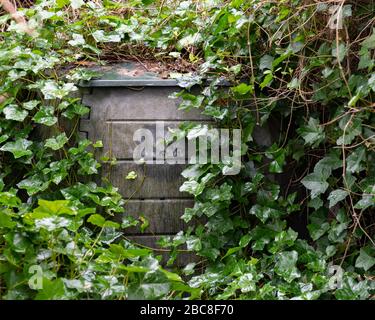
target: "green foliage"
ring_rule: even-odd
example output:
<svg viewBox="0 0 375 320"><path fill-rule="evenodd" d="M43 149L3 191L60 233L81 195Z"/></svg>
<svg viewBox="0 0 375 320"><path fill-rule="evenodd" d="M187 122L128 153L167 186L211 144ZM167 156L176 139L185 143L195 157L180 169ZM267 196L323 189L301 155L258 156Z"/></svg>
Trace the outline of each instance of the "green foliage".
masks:
<svg viewBox="0 0 375 320"><path fill-rule="evenodd" d="M21 9L34 32L30 34L16 22L7 18L1 19L0 70L0 297L7 299L125 299L132 298L279 299L368 299L374 296L374 208L375 204L374 113L375 77L374 68L375 30L370 19L374 9L374 3L357 1L343 7L343 29L331 30L325 12L329 5L295 0L268 2L257 0L163 2L155 1L102 2L57 0L53 1L38 1L30 8ZM120 228L135 227L138 222L125 215L120 225L113 217L123 213L124 202L116 188L103 181L99 186L93 181L101 166L92 151L103 143L79 140L75 133L78 119L90 111L74 97L78 80L87 80L96 75L78 66L92 61L113 60L114 52L124 53L124 43L134 55L150 54L171 65L189 64L194 73L173 75L183 89L176 97L182 97L182 110L198 109L215 119L222 128L242 128L242 168L237 176L224 175L230 164L211 164L190 166L183 174L186 179L180 190L195 196L195 207L186 209L182 219L195 225L159 242L170 251L170 266L182 246L195 253L201 260L173 273L161 268L159 258L148 248L141 248L125 238ZM276 119L281 129L280 135L269 147L256 143L253 133L257 126L269 126ZM183 125L177 138L192 138L207 134L207 125ZM29 271L36 265L41 267L42 290L33 285L34 273ZM306 222L308 235L294 228L293 219L303 216ZM223 90L218 84L224 78L230 83L230 90ZM202 85L202 91L196 94L189 90L194 85ZM283 174L291 178L287 185L278 182ZM138 179L131 171L125 179ZM333 273L332 268L339 266L343 272ZM144 217L141 230L148 226ZM179 274L187 276L186 282L182 281Z"/></svg>

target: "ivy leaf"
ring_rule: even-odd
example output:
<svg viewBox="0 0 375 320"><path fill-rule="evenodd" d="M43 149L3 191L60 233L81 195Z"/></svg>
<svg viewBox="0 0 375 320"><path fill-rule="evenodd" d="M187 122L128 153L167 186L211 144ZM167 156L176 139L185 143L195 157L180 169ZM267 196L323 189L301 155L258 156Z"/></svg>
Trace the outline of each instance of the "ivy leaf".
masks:
<svg viewBox="0 0 375 320"><path fill-rule="evenodd" d="M202 248L202 244L200 239L196 237L189 237L186 241L187 250L198 251L200 251Z"/></svg>
<svg viewBox="0 0 375 320"><path fill-rule="evenodd" d="M4 114L6 119L21 122L27 117L28 113L27 111L22 109L16 105L11 104L4 108L3 111Z"/></svg>
<svg viewBox="0 0 375 320"><path fill-rule="evenodd" d="M85 44L86 43L84 38L81 34L77 34L73 33L72 36L73 39L67 42L72 46L81 46Z"/></svg>
<svg viewBox="0 0 375 320"><path fill-rule="evenodd" d="M54 116L54 108L51 106L44 106L34 115L33 119L36 123L43 124L47 126L51 126L57 123L58 118Z"/></svg>
<svg viewBox="0 0 375 320"><path fill-rule="evenodd" d="M61 278L59 278L55 280L50 280L44 277L43 279L43 283L42 288L38 293L35 298L37 300L56 300L67 299L68 297L66 296L65 287L63 282Z"/></svg>
<svg viewBox="0 0 375 320"><path fill-rule="evenodd" d="M222 260L223 260L227 257L241 250L243 248L239 246L240 247L233 247L228 249L226 253L221 259Z"/></svg>
<svg viewBox="0 0 375 320"><path fill-rule="evenodd" d="M287 247L289 247L293 245L296 239L297 239L298 233L293 230L290 228L287 230L281 231L281 232L277 234L274 241L268 251L274 254L279 251L283 250Z"/></svg>
<svg viewBox="0 0 375 320"><path fill-rule="evenodd" d="M374 250L372 248L368 247L365 247L360 249L360 254L356 260L355 265L356 268L361 268L367 271L372 268L375 264Z"/></svg>
<svg viewBox="0 0 375 320"><path fill-rule="evenodd" d="M185 275L192 275L194 273L194 269L196 265L196 263L189 263L182 269L184 270L182 270Z"/></svg>
<svg viewBox="0 0 375 320"><path fill-rule="evenodd" d="M315 224L317 223L312 223L307 226L309 233L312 239L315 241L317 240L325 234L330 228L330 226L328 222L321 222L323 223Z"/></svg>
<svg viewBox="0 0 375 320"><path fill-rule="evenodd" d="M333 242L339 243L343 243L345 240L345 239L347 232L348 223L334 223L330 228L328 235L328 239Z"/></svg>
<svg viewBox="0 0 375 320"><path fill-rule="evenodd" d="M143 232L149 227L149 223L150 224L148 219L147 219L142 215L140 215L139 219L141 222L140 229L141 233L145 233Z"/></svg>
<svg viewBox="0 0 375 320"><path fill-rule="evenodd" d="M194 195L195 196L197 196L203 192L205 186L203 183L201 184L196 181L192 180L193 181L185 181L183 184L179 189L180 192L187 192Z"/></svg>
<svg viewBox="0 0 375 320"><path fill-rule="evenodd" d="M368 83L369 86L372 90L373 91L375 92L375 73L372 73L371 77L369 78Z"/></svg>
<svg viewBox="0 0 375 320"><path fill-rule="evenodd" d="M297 129L297 131L302 137L305 141L305 144L310 145L314 147L317 147L325 138L325 134L322 126L319 125L319 120L313 118L309 118L308 125Z"/></svg>
<svg viewBox="0 0 375 320"><path fill-rule="evenodd" d="M269 55L264 55L260 60L259 66L260 70L268 69L271 70L273 69L273 66L272 66L274 59L275 58Z"/></svg>
<svg viewBox="0 0 375 320"><path fill-rule="evenodd" d="M362 147L358 148L349 155L346 160L347 160L347 164L346 169L347 172L355 173L355 172L359 173L361 171L365 169L365 167L362 163L362 162L365 158L366 153L366 149Z"/></svg>
<svg viewBox="0 0 375 320"><path fill-rule="evenodd" d="M350 277L346 276L341 282L340 288L336 290L335 295L336 298L340 300L362 300L368 298L369 294L368 290L369 286L367 281L361 281L357 282L357 281Z"/></svg>
<svg viewBox="0 0 375 320"><path fill-rule="evenodd" d="M190 34L184 37L178 41L178 46L181 48L187 47L193 45L195 45L203 41L203 37L202 37L201 33L198 32L194 34Z"/></svg>
<svg viewBox="0 0 375 320"><path fill-rule="evenodd" d="M39 192L43 191L47 189L49 185L49 181L44 181L37 176L35 175L34 175L29 178L23 180L18 183L17 186L21 189L25 189L30 196L31 196Z"/></svg>
<svg viewBox="0 0 375 320"><path fill-rule="evenodd" d="M272 218L276 218L282 216L282 212L276 209L269 207L267 207L256 204L250 209L249 213L256 216L257 217L264 223L269 219Z"/></svg>
<svg viewBox="0 0 375 320"><path fill-rule="evenodd" d="M323 201L318 197L315 198L310 200L308 204L308 206L315 209L316 210L317 210L323 206Z"/></svg>
<svg viewBox="0 0 375 320"><path fill-rule="evenodd" d="M12 221L12 219L10 215L9 215L4 211L0 211L0 228L7 228L12 229L16 224L16 222Z"/></svg>
<svg viewBox="0 0 375 320"><path fill-rule="evenodd" d="M241 290L241 292L245 293L253 291L256 291L257 286L256 285L256 280L257 280L252 273L247 273L242 275L241 275L239 279L238 280L238 285Z"/></svg>
<svg viewBox="0 0 375 320"><path fill-rule="evenodd" d="M237 94L240 95L245 95L253 92L254 88L252 85L248 85L244 83L242 83L237 86L232 88L232 91Z"/></svg>
<svg viewBox="0 0 375 320"><path fill-rule="evenodd" d="M70 227L72 224L72 220L63 217L51 216L53 217L48 217L40 219L36 219L35 222L35 226L37 230L44 229L45 229L50 232L58 229Z"/></svg>
<svg viewBox="0 0 375 320"><path fill-rule="evenodd" d="M51 148L53 150L57 150L62 148L68 140L67 136L66 135L64 131L63 133L55 137L47 139L45 143L45 147Z"/></svg>
<svg viewBox="0 0 375 320"><path fill-rule="evenodd" d="M307 189L311 190L311 197L312 199L325 192L329 186L329 185L325 180L323 176L314 172L310 174L303 178L301 182Z"/></svg>
<svg viewBox="0 0 375 320"><path fill-rule="evenodd" d="M32 155L32 151L28 149L32 144L32 142L28 140L20 138L13 142L8 142L1 147L0 150L2 151L6 151L11 152L16 159L21 157L26 156Z"/></svg>
<svg viewBox="0 0 375 320"><path fill-rule="evenodd" d="M363 41L361 45L365 48L368 49L375 49L375 28L374 28L371 36L368 37Z"/></svg>
<svg viewBox="0 0 375 320"><path fill-rule="evenodd" d="M127 180L135 180L137 177L137 173L134 171L130 171L125 178Z"/></svg>
<svg viewBox="0 0 375 320"><path fill-rule="evenodd" d="M33 213L44 214L42 215L47 214L47 216L59 215L66 214L70 215L74 215L77 213L69 207L69 201L67 200L57 200L51 201L40 199L38 201L38 207L34 209Z"/></svg>
<svg viewBox="0 0 375 320"><path fill-rule="evenodd" d="M61 99L65 97L74 91L76 91L79 89L73 84L75 83L64 83L60 85L54 81L50 80L44 82L40 90L41 90L43 94L45 99Z"/></svg>
<svg viewBox="0 0 375 320"><path fill-rule="evenodd" d="M347 49L345 44L341 42L337 48L336 43L334 43L332 49L332 56L337 58L339 62L342 62L347 53Z"/></svg>
<svg viewBox="0 0 375 320"><path fill-rule="evenodd" d="M251 238L250 234L245 234L247 235L242 236L240 240L239 245L241 247L246 247L249 243L251 239Z"/></svg>
<svg viewBox="0 0 375 320"><path fill-rule="evenodd" d="M90 110L89 108L78 103L74 103L74 104L69 105L66 110L62 113L63 116L69 119L73 119L76 116L82 116L88 113Z"/></svg>
<svg viewBox="0 0 375 320"><path fill-rule="evenodd" d="M329 208L333 207L335 205L339 202L345 199L349 193L345 190L339 189L332 191L328 197L329 203Z"/></svg>
<svg viewBox="0 0 375 320"><path fill-rule="evenodd" d="M288 252L283 252L279 253L276 257L275 272L289 283L293 281L295 279L299 278L301 275L296 266L296 265L298 258L298 253L295 251L290 251Z"/></svg>
<svg viewBox="0 0 375 320"><path fill-rule="evenodd" d="M332 171L342 167L342 161L339 156L339 154L336 150L331 152L317 163L314 168L314 172L319 175L320 175L326 179L327 178L331 175Z"/></svg>
<svg viewBox="0 0 375 320"><path fill-rule="evenodd" d="M273 79L273 75L272 72L267 72L268 70L265 73L266 75L263 80L261 84L260 83L260 88L263 89L271 83Z"/></svg>
<svg viewBox="0 0 375 320"><path fill-rule="evenodd" d="M0 144L6 141L9 137L9 136L5 134L6 135L0 135Z"/></svg>
<svg viewBox="0 0 375 320"><path fill-rule="evenodd" d="M118 34L105 34L104 30L96 30L96 31L92 33L92 35L94 38L96 42L120 42L121 40L121 36Z"/></svg>
<svg viewBox="0 0 375 320"><path fill-rule="evenodd" d="M106 221L105 218L98 214L94 214L90 216L87 221L97 226L102 227L103 227Z"/></svg>
<svg viewBox="0 0 375 320"><path fill-rule="evenodd" d="M339 137L336 141L337 145L346 145L352 143L355 137L356 137L362 133L362 122L359 118L355 118L351 120L347 117L344 117L344 118L340 120L339 125L342 131L343 131L343 135Z"/></svg>
<svg viewBox="0 0 375 320"><path fill-rule="evenodd" d="M36 100L32 100L25 102L22 104L23 108L31 111L32 110L39 104L40 104L40 101Z"/></svg>
<svg viewBox="0 0 375 320"><path fill-rule="evenodd" d="M84 6L84 1L82 0L70 0L71 6L74 9L79 9L83 4Z"/></svg>
<svg viewBox="0 0 375 320"><path fill-rule="evenodd" d="M103 148L103 144L102 140L97 140L94 144L93 142L93 147L96 148Z"/></svg>
<svg viewBox="0 0 375 320"><path fill-rule="evenodd" d="M183 100L179 106L179 109L188 111L192 109L190 108L200 108L205 98L203 95L197 95L197 96L190 94L186 93L182 95Z"/></svg>
<svg viewBox="0 0 375 320"><path fill-rule="evenodd" d="M275 144L274 144L266 151L265 155L266 153L267 158L272 159L274 160L270 162L269 168L270 172L275 173L282 173L283 171L283 166L285 163L286 154L286 150L284 148L280 148Z"/></svg>
<svg viewBox="0 0 375 320"><path fill-rule="evenodd" d="M90 175L98 173L98 170L97 170L100 166L100 165L91 155L87 154L87 156L78 160L78 162L80 166L80 168L78 172L80 174L86 174Z"/></svg>

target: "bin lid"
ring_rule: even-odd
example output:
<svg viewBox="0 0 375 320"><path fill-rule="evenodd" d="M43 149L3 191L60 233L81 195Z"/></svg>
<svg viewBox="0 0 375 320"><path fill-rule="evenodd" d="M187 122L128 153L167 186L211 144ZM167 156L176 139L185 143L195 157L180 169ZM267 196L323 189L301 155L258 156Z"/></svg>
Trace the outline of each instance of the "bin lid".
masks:
<svg viewBox="0 0 375 320"><path fill-rule="evenodd" d="M80 81L79 86L84 87L110 87L133 86L178 86L177 80L162 76L160 73L151 70L145 65L135 62L123 62L115 64L102 66L96 66L88 69L97 72L102 75L98 78L94 78L89 81Z"/></svg>
<svg viewBox="0 0 375 320"><path fill-rule="evenodd" d="M89 70L98 72L100 76L89 81L85 81L81 80L77 86L84 87L152 87L169 86L174 87L179 86L185 88L190 88L189 79L200 78L195 75L188 74L174 73L176 78L171 78L172 72L166 72L164 67L158 67L157 63L152 64L129 61L103 66L97 66L88 68ZM224 79L220 79L217 85L222 86L230 86L230 83ZM203 84L208 84L212 80L208 79L201 79ZM201 83L199 79L197 83Z"/></svg>

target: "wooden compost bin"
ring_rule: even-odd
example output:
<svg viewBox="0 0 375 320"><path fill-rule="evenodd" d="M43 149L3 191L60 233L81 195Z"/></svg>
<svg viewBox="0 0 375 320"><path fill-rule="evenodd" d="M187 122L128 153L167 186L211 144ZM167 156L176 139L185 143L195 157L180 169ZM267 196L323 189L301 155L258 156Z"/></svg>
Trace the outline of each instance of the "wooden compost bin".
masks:
<svg viewBox="0 0 375 320"><path fill-rule="evenodd" d="M157 247L156 242L161 235L173 235L187 227L181 217L186 207L192 207L194 203L189 194L178 192L184 180L181 174L186 164L136 164L133 159L133 152L138 143L133 141L133 135L136 130L142 128L148 129L155 135L157 122L164 121L165 131L169 128L176 128L183 121L195 121L199 123L210 120L201 114L199 110L193 110L189 112L178 110L178 106L181 100L168 98L171 94L182 90L174 79L162 79L155 73L134 71L143 68L133 64L127 63L105 68L103 77L80 85L84 87L82 102L91 109L88 116L80 120L79 132L92 141L103 140L103 147L96 155L98 159L104 156L117 158L117 164L112 165L103 164L100 177L107 178L116 187L126 200L125 215L130 215L137 219L142 215L149 221L149 227L141 234L139 227L126 229L127 238L132 239L139 243L153 248ZM124 179L130 171L135 171L138 177L134 180ZM181 257L177 263L185 264L192 256L186 255ZM164 262L169 256L164 254Z"/></svg>

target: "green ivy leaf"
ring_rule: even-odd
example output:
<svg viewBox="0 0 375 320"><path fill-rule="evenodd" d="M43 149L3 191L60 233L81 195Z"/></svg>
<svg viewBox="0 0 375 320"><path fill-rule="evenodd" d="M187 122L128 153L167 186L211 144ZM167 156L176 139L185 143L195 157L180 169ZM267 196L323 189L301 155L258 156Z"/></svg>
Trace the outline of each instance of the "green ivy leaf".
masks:
<svg viewBox="0 0 375 320"><path fill-rule="evenodd" d="M261 84L260 83L260 88L263 89L271 83L273 79L273 75L272 72L267 72L268 70L265 73L266 75L263 80Z"/></svg>
<svg viewBox="0 0 375 320"><path fill-rule="evenodd" d="M34 115L33 120L37 123L42 124L47 126L51 126L57 123L58 118L54 116L54 108L51 106L42 106L40 110Z"/></svg>
<svg viewBox="0 0 375 320"><path fill-rule="evenodd" d="M4 211L0 211L0 228L7 228L12 229L16 224L16 222L12 221L12 220L11 216Z"/></svg>
<svg viewBox="0 0 375 320"><path fill-rule="evenodd" d="M302 137L305 141L305 145L310 145L314 147L317 147L325 138L325 134L322 126L319 125L319 120L313 118L309 118L308 125L297 129L297 131Z"/></svg>
<svg viewBox="0 0 375 320"><path fill-rule="evenodd" d="M269 167L270 172L275 173L282 173L283 171L283 166L285 163L286 153L286 149L282 148L280 148L275 144L273 144L266 152L265 154L269 159L273 159L270 164Z"/></svg>
<svg viewBox="0 0 375 320"><path fill-rule="evenodd" d="M367 282L368 281L360 281L358 282L354 279L350 277L346 276L345 276L343 280L341 281L341 285L339 289L337 289L335 293L335 297L340 300L362 300L368 298L369 294L368 290L369 286Z"/></svg>
<svg viewBox="0 0 375 320"><path fill-rule="evenodd" d="M49 185L49 181L45 181L36 175L34 175L29 178L23 180L18 183L17 186L21 189L25 189L30 196L31 196L39 192L43 191L47 189Z"/></svg>
<svg viewBox="0 0 375 320"><path fill-rule="evenodd" d="M190 181L185 181L181 187L179 189L180 192L187 192L194 195L195 196L197 196L203 192L205 185L203 184L201 184L194 180Z"/></svg>
<svg viewBox="0 0 375 320"><path fill-rule="evenodd" d="M373 248L369 247L364 247L360 249L360 253L356 260L355 265L356 268L361 268L365 270L366 271L370 270L375 264L375 252Z"/></svg>
<svg viewBox="0 0 375 320"><path fill-rule="evenodd" d="M311 190L311 198L313 199L319 195L325 192L329 186L328 182L326 182L323 176L314 172L308 175L301 180L301 182L307 189Z"/></svg>
<svg viewBox="0 0 375 320"><path fill-rule="evenodd" d="M252 206L249 212L251 214L256 216L257 217L264 223L269 219L272 218L277 218L283 215L284 214L280 211L276 209L270 207L262 206L257 204L253 206Z"/></svg>
<svg viewBox="0 0 375 320"><path fill-rule="evenodd" d="M42 288L38 293L35 298L37 300L57 300L68 299L68 298L65 291L65 287L63 282L61 278L59 278L55 280L48 280L50 279L44 277L43 279L43 283Z"/></svg>
<svg viewBox="0 0 375 320"><path fill-rule="evenodd" d="M330 208L337 204L339 202L345 199L349 193L345 190L339 189L332 191L328 197L329 202L329 206Z"/></svg>
<svg viewBox="0 0 375 320"><path fill-rule="evenodd" d="M60 215L64 214L71 215L75 215L76 213L69 205L70 202L67 200L57 200L51 201L40 199L38 201L38 206L33 212L38 215L41 214L44 216Z"/></svg>
<svg viewBox="0 0 375 320"><path fill-rule="evenodd" d="M332 49L332 56L338 59L339 62L343 62L342 61L345 57L347 53L347 49L345 44L340 42L337 48L336 43L334 43Z"/></svg>
<svg viewBox="0 0 375 320"><path fill-rule="evenodd" d="M298 253L295 251L288 251L286 252L282 252L278 253L276 257L275 272L289 283L298 278L302 275L301 274L298 270L296 266L296 265L298 258Z"/></svg>
<svg viewBox="0 0 375 320"><path fill-rule="evenodd" d="M87 221L97 226L102 227L103 227L106 221L105 218L98 214L94 214L90 216Z"/></svg>
<svg viewBox="0 0 375 320"><path fill-rule="evenodd" d="M41 101L35 100L32 100L25 102L22 104L23 108L31 111L32 110L41 103L39 102Z"/></svg>
<svg viewBox="0 0 375 320"><path fill-rule="evenodd" d="M330 228L330 224L327 222L323 222L319 224L313 223L308 225L307 227L309 231L309 233L312 239L315 241L319 239L321 237L326 233L327 233Z"/></svg>
<svg viewBox="0 0 375 320"><path fill-rule="evenodd" d="M62 148L68 140L67 136L66 136L65 132L64 132L59 135L55 137L47 139L45 143L45 147L51 148L53 150L58 150Z"/></svg>
<svg viewBox="0 0 375 320"><path fill-rule="evenodd" d="M254 89L252 85L248 85L244 83L242 83L238 85L237 86L232 88L232 91L237 94L240 95L245 95L249 93L252 93Z"/></svg>
<svg viewBox="0 0 375 320"><path fill-rule="evenodd" d="M363 170L365 169L365 167L362 162L365 160L366 153L366 149L362 147L360 147L355 150L347 157L346 162L347 160L346 171L349 172L354 173L358 173Z"/></svg>
<svg viewBox="0 0 375 320"><path fill-rule="evenodd" d="M3 111L4 114L6 119L21 122L27 117L28 113L28 111L22 109L16 105L11 104L4 108Z"/></svg>
<svg viewBox="0 0 375 320"><path fill-rule="evenodd" d="M19 138L14 142L8 142L1 147L0 150L3 151L11 152L16 159L21 157L26 156L32 155L32 151L28 149L32 144L32 142L26 139Z"/></svg>
<svg viewBox="0 0 375 320"><path fill-rule="evenodd" d="M264 55L260 60L259 66L260 70L269 69L267 70L272 70L273 68L272 64L273 64L274 59L275 58L269 55Z"/></svg>
<svg viewBox="0 0 375 320"><path fill-rule="evenodd" d="M125 178L127 180L135 180L137 177L137 173L134 171L130 171Z"/></svg>
<svg viewBox="0 0 375 320"><path fill-rule="evenodd" d="M357 117L353 119L350 119L350 117L344 117L344 118L340 120L339 125L342 131L343 131L343 135L339 137L336 141L337 145L344 145L351 144L352 142L355 138L356 137L362 133L362 121Z"/></svg>
<svg viewBox="0 0 375 320"><path fill-rule="evenodd" d="M372 32L371 36L367 37L362 43L361 46L367 49L375 49L375 27Z"/></svg>

